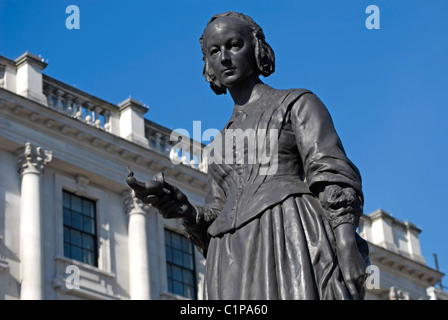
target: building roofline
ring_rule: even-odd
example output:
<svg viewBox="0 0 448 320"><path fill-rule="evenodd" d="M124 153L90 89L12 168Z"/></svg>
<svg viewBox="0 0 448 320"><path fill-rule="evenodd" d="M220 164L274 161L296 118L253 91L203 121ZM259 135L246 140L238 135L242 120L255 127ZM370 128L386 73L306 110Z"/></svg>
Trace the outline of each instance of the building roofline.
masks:
<svg viewBox="0 0 448 320"><path fill-rule="evenodd" d="M42 69L46 68L48 64L44 61L44 59L31 53L27 51L24 53L16 59L15 58L15 63L16 67L20 67L22 65L26 62L31 62L36 65Z"/></svg>
<svg viewBox="0 0 448 320"><path fill-rule="evenodd" d="M394 217L388 212L382 209L378 209L368 214L365 214L364 217L365 218L370 222L382 218L400 226L405 229L412 229L418 233L421 233L422 229L418 227L414 224L407 221L403 221L398 219Z"/></svg>
<svg viewBox="0 0 448 320"><path fill-rule="evenodd" d="M52 77L47 75L48 74L42 73L44 81L46 81L54 83L57 85L62 87L80 96L81 97L87 97L88 99L100 104L105 104L112 108L113 109L114 108L118 110L118 106L117 105L102 99L92 94L88 93L84 91Z"/></svg>
<svg viewBox="0 0 448 320"><path fill-rule="evenodd" d="M4 56L0 55L0 63L3 63L9 65L11 67L16 67L16 65L15 61Z"/></svg>
<svg viewBox="0 0 448 320"><path fill-rule="evenodd" d="M422 276L422 271L426 277L426 281L431 282L431 286L437 283L442 279L445 274L442 272L432 268L425 264L421 262L412 259L401 254L387 249L381 246L372 243L368 240L368 244L371 249L369 254L374 256L371 258L376 258L380 260L387 265L391 265L395 264L399 265L399 269L403 269L402 272L406 271L412 275ZM399 260L404 260L404 263L400 263Z"/></svg>

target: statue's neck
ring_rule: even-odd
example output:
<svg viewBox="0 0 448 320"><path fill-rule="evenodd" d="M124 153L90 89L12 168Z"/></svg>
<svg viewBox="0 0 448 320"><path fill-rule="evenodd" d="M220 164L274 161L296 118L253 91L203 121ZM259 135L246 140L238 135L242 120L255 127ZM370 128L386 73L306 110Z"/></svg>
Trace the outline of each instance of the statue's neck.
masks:
<svg viewBox="0 0 448 320"><path fill-rule="evenodd" d="M228 88L229 91L236 106L237 105L242 106L249 103L254 100L258 99L261 93L257 89L263 85L263 83L258 77L248 78L248 81L241 83L236 87Z"/></svg>

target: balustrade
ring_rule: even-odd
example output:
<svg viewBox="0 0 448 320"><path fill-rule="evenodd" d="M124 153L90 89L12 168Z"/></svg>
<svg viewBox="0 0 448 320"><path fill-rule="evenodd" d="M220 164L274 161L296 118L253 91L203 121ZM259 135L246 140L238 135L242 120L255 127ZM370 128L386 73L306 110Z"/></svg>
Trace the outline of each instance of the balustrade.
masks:
<svg viewBox="0 0 448 320"><path fill-rule="evenodd" d="M57 111L65 114L96 127L110 132L110 124L111 112L118 112L118 108L111 104L97 100L91 96L83 93L75 88L70 89L57 83L46 77L44 80L44 85L43 92L47 99L47 103L48 107Z"/></svg>
<svg viewBox="0 0 448 320"><path fill-rule="evenodd" d="M120 110L118 106L106 102L47 76L44 76L43 83L43 92L47 100L48 107L52 109L95 127L106 131L111 132L111 118L113 113L116 113L118 119ZM207 167L204 150L204 145L189 138L178 134L182 138L177 141L171 141L171 131L166 128L146 119L145 122L145 135L150 149L169 157L174 164L183 164L203 172L207 172Z"/></svg>
<svg viewBox="0 0 448 320"><path fill-rule="evenodd" d="M202 144L178 133L172 132L166 128L149 121L146 121L146 139L147 137L151 149L169 157L174 164L183 164L191 167L205 173L207 172L207 167L206 154L204 150L205 146ZM173 141L171 141L171 137L173 137Z"/></svg>

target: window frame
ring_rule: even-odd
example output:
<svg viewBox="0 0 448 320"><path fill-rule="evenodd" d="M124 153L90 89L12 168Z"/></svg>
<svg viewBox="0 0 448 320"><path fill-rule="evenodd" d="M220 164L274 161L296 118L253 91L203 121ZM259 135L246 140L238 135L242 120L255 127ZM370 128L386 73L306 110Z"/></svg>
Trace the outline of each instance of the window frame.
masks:
<svg viewBox="0 0 448 320"><path fill-rule="evenodd" d="M61 174L55 173L55 185L54 194L56 212L55 216L56 242L56 257L64 257L64 235L63 212L63 189L78 196L88 198L96 203L96 233L97 237L96 241L97 249L97 266L90 265L78 260L70 259L77 262L77 263L99 269L108 272L113 272L111 266L111 255L109 235L109 223L107 214L108 198L107 193L89 184L81 183L79 177L70 178Z"/></svg>
<svg viewBox="0 0 448 320"><path fill-rule="evenodd" d="M83 196L81 196L64 189L62 190L63 196L63 231L64 239L63 237L64 249L64 257L85 263L95 267L98 267L98 229L96 208L97 206L95 201ZM73 219L69 225L65 223L65 213L67 208L70 212L71 220L73 218L72 214L81 214L82 219L81 225L78 227L73 225ZM81 250L81 260L75 258L72 253L67 257L65 250L65 246L67 243L70 247L70 252L74 246ZM93 210L92 218L85 214L84 209L84 201L91 203ZM91 236L93 249L85 248L84 245L84 235ZM72 231L80 233L81 243L80 245L75 244L71 237ZM77 197L81 202L81 212L75 210L72 201L72 197ZM91 227L92 232L86 231L84 221L85 218L91 219L93 224ZM84 261L84 251L93 253L93 259L92 263ZM68 194L70 203L69 207L65 207L64 194ZM70 241L66 242L66 227L69 232L68 236Z"/></svg>
<svg viewBox="0 0 448 320"><path fill-rule="evenodd" d="M195 248L187 238L177 231L170 228L164 228L164 242L166 273L167 292L170 294L176 295L186 299L196 300L198 297L197 278L196 255ZM168 247L172 250L176 250L180 251L183 260L183 254L188 254L191 258L191 269L183 265L185 263L179 264L173 261L174 259L169 260L167 252ZM184 270L186 270L192 274L192 283L191 285L183 280L179 281L169 274L169 266L174 267L180 268L182 273L182 279ZM180 249L173 246L172 242L168 243L167 234L170 234L170 239L172 235L176 235L181 238ZM170 290L170 282L179 282L182 286L183 294L176 293L172 287ZM185 295L185 286L191 287L193 291L193 296L189 297ZM183 250L183 243L187 243L190 249L190 252Z"/></svg>

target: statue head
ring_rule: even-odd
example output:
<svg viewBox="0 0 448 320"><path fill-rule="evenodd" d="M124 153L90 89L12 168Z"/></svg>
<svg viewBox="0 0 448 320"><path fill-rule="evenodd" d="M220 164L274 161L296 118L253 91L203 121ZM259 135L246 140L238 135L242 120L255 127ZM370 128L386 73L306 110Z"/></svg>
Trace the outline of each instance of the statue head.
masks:
<svg viewBox="0 0 448 320"><path fill-rule="evenodd" d="M223 80L223 76L230 81L232 77L241 77L255 73L257 77L260 75L267 77L275 71L275 55L271 47L266 41L262 28L249 17L241 13L237 13L232 11L227 12L215 15L209 20L200 39L200 42L204 60L203 74L207 82L209 82L212 90L217 94L226 94L227 88ZM245 64L241 61L240 65L243 70L237 70L245 74L236 75L232 70L226 70L221 74L217 74L218 65L222 64L225 70L226 64L225 57L218 63L210 61L215 53L208 44L217 39L210 39L214 37L222 39L221 35L227 35L223 32L219 32L222 28L226 28L234 33L240 34L243 44L239 44L237 39L234 45L229 35L229 49L230 55L238 49L236 46L244 47L244 55L240 52L238 52L239 57L234 59L246 59ZM231 47L235 45L235 50ZM229 65L229 69L234 68ZM229 81L227 85L231 85Z"/></svg>

